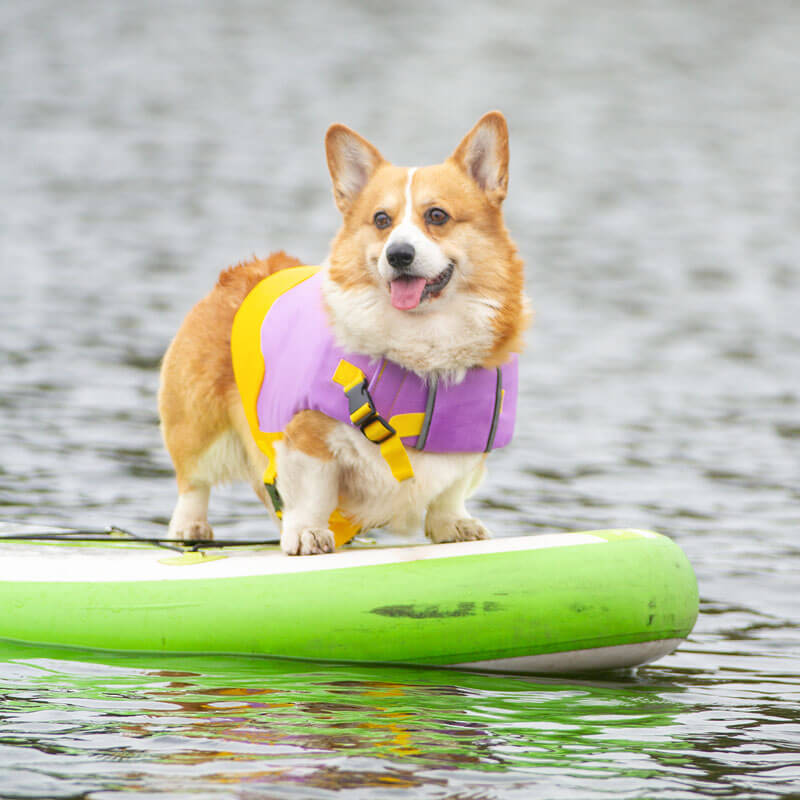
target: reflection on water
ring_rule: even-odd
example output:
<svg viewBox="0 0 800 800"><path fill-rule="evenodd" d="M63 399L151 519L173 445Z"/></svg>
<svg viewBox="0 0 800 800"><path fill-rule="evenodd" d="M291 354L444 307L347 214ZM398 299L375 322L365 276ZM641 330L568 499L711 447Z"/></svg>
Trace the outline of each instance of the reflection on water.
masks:
<svg viewBox="0 0 800 800"><path fill-rule="evenodd" d="M200 798L326 796L336 787L362 797L530 798L532 785L544 797L775 797L799 792L800 732L796 721L800 667L800 326L800 158L800 8L795 1L631 3L619 0L439 4L265 2L32 0L0 3L0 518L13 522L99 527L112 523L146 534L161 533L175 499L171 468L159 438L155 408L159 359L184 314L227 264L281 247L312 263L322 259L338 222L323 156L322 133L335 120L355 126L400 164L429 163L445 156L482 112L499 106L510 120L512 154L507 219L524 259L537 316L522 362L520 416L514 446L496 457L473 505L496 535L611 527L654 528L675 537L693 562L704 602L691 642L637 677L609 682L538 682L423 671L378 671L239 660L166 662L11 651L0 665L0 796L107 798L121 791ZM212 522L229 538L272 538L261 504L245 487L223 489L212 499Z"/></svg>
<svg viewBox="0 0 800 800"><path fill-rule="evenodd" d="M720 797L739 796L743 789L779 792L799 776L797 756L785 747L797 731L796 702L787 696L788 676L774 678L770 687L785 700L762 709L752 693L759 681L729 671L722 680L685 671L649 670L646 676L569 681L488 676L453 671L335 667L269 660L201 657L171 658L95 655L8 645L3 651L0 780L6 792L22 796L43 777L54 797L79 791L106 798L130 790L221 796L233 784L241 796L322 796L345 789L360 797L376 797L375 789L414 789L413 797L522 797L539 783L552 796L570 797L584 789L596 797L618 796L646 780L652 796L694 787Z"/></svg>

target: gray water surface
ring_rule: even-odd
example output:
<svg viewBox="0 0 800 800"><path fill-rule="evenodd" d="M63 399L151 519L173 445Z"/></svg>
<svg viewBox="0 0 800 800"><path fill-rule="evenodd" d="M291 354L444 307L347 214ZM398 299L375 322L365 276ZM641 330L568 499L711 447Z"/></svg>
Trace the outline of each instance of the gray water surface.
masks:
<svg viewBox="0 0 800 800"><path fill-rule="evenodd" d="M0 668L0 796L110 798L129 791L160 797L497 797L718 797L800 797L800 92L800 7L794 2L556 2L450 3L92 2L33 0L0 4L0 517L4 522L94 527L114 523L148 534L162 533L175 499L171 466L159 439L155 399L159 359L187 310L209 289L221 267L281 248L312 264L321 260L338 225L321 144L326 126L337 121L353 126L398 164L428 164L446 157L483 111L500 107L510 120L512 160L506 219L525 260L536 319L522 363L521 409L514 446L496 455L472 509L499 535L635 526L668 533L688 552L701 584L702 614L689 643L657 664L611 681L497 684L475 676L380 673L321 666L312 675L318 705L303 705L310 677L298 668L237 661L168 666L108 656L79 658L10 650ZM211 522L225 538L274 536L261 506L246 487L229 487L212 498ZM408 723L393 747L368 744L368 721L386 707L359 701L348 711L331 700L338 693L367 698L383 683L396 685ZM238 689L278 693L284 706L250 706L234 720L205 694ZM182 670L190 675L161 690L185 695L180 719L153 699L153 673ZM196 755L244 751L241 760Z"/></svg>

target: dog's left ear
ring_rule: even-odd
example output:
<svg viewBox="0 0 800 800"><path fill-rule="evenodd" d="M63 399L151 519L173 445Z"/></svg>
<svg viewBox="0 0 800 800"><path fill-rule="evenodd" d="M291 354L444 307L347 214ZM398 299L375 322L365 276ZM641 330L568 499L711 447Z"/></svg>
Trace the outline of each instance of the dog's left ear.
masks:
<svg viewBox="0 0 800 800"><path fill-rule="evenodd" d="M335 124L328 129L325 140L327 160L333 184L335 201L341 212L345 214L377 168L385 161L380 153L371 143L349 128L340 124Z"/></svg>
<svg viewBox="0 0 800 800"><path fill-rule="evenodd" d="M493 111L484 115L464 138L451 157L478 185L487 195L492 204L498 206L502 203L507 193L509 152L507 123L503 115L500 111Z"/></svg>

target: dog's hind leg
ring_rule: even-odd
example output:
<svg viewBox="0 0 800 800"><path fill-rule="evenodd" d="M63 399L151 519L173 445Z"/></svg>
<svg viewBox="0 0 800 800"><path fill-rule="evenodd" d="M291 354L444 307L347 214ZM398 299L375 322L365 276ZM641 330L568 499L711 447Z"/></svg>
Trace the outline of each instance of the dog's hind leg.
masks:
<svg viewBox="0 0 800 800"><path fill-rule="evenodd" d="M274 272L301 263L283 253L275 253L266 260L255 260L223 271L212 291L188 313L167 351L162 364L159 407L163 437L176 470L179 496L170 525L170 536L179 539L211 539L212 533L206 517L211 486L239 479L249 480L262 500L267 499L260 481L264 466L259 469L259 455L245 424L242 429L238 416L230 410L242 407L235 381L230 349L230 334L235 314L245 297L260 280Z"/></svg>
<svg viewBox="0 0 800 800"><path fill-rule="evenodd" d="M213 532L207 520L207 512L211 486L204 484L183 483L179 480L179 492L178 499L169 524L169 538L177 540L188 541L211 540L213 536Z"/></svg>
<svg viewBox="0 0 800 800"><path fill-rule="evenodd" d="M176 468L179 495L169 526L169 538L187 541L208 540L213 539L213 533L206 517L211 489L216 484L242 480L248 481L261 501L274 517L274 510L263 483L263 475L269 460L258 448L249 430L238 393L229 403L229 427L217 436L210 444L204 439L209 431L201 426L184 428L178 432L163 423L164 438Z"/></svg>
<svg viewBox="0 0 800 800"><path fill-rule="evenodd" d="M230 429L221 434L197 456L183 459L170 444L170 433L165 428L165 438L176 468L178 489L178 498L169 526L169 538L187 541L210 540L214 536L207 518L207 512L211 488L217 484L250 477L245 451L235 431ZM198 450L201 443L196 442Z"/></svg>

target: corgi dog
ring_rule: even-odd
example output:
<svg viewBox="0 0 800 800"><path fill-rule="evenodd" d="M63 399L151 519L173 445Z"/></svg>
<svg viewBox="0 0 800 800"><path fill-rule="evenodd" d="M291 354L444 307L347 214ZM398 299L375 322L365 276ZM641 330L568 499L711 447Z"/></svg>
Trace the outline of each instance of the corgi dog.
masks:
<svg viewBox="0 0 800 800"><path fill-rule="evenodd" d="M399 479L387 465L383 436L393 429L378 414L380 438L355 425L356 412L337 418L314 404L299 405L286 418L269 454L255 440L259 433L243 402L231 353L232 329L240 307L262 281L298 274L299 261L280 252L223 270L213 290L190 311L164 356L158 400L163 438L175 466L179 496L169 526L169 537L179 540L212 540L207 514L211 486L221 482L246 479L273 516L280 497L281 548L289 555L328 553L336 547L329 521L337 508L355 530L385 527L402 534L421 528L434 543L487 539L489 531L465 509L465 501L479 484L504 401L500 389L501 371L516 361L531 314L524 290L523 264L505 226L501 210L508 184L508 132L504 115L493 111L483 116L443 163L411 169L390 164L371 143L340 123L327 130L325 144L335 201L344 220L327 257L308 285L321 299L300 301L274 332L281 337L275 353L286 354L282 375L302 360L301 350L317 322L304 323L299 316L306 306L314 305L330 338L329 351L357 354L364 364L389 364L427 392L413 414L397 415L388 422L415 419L418 446L435 391L457 392L475 375L490 374L490 443L465 453L459 446L438 452L397 444L410 479ZM363 391L351 380L347 395L360 392L372 403L362 370L353 373L363 378ZM273 492L263 476L271 469L276 477ZM454 400L460 410L481 404ZM269 340L261 341L268 362ZM399 443L402 430L390 438Z"/></svg>

